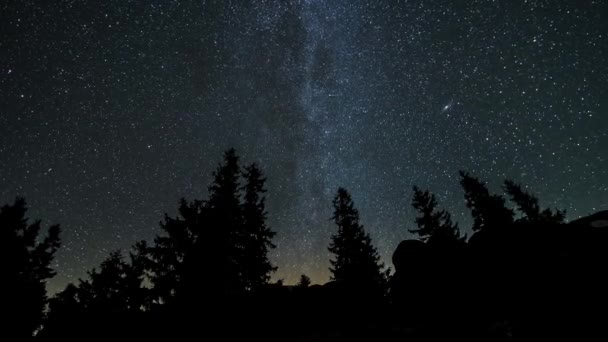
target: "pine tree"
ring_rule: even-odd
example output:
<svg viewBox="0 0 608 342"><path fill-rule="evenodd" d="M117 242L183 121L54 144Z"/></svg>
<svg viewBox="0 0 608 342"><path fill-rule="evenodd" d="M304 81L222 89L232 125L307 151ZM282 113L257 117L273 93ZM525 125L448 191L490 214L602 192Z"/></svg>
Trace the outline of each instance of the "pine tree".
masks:
<svg viewBox="0 0 608 342"><path fill-rule="evenodd" d="M220 301L223 295L252 291L269 282L271 273L276 269L270 262L267 255L270 248L275 248L270 239L276 234L266 225L265 199L265 179L261 170L255 164L245 168L243 173L239 165L239 158L233 148L224 153L223 160L213 173L213 180L208 188L209 199L205 201L197 200L191 202L181 199L177 217L173 218L166 215L160 226L166 234L156 237L154 246L144 247L146 257L142 263L153 285L155 303L159 304L168 303L180 297L179 305L190 307L197 305L202 301ZM245 184L241 186L241 177L245 178Z"/></svg>
<svg viewBox="0 0 608 342"><path fill-rule="evenodd" d="M81 291L76 285L69 283L64 290L58 293L53 297L49 299L49 311L44 320L43 328L37 335L37 340L46 341L54 341L62 339L67 340L77 340L76 336L81 338L91 331L82 323L89 320L87 309L81 301L80 296Z"/></svg>
<svg viewBox="0 0 608 342"><path fill-rule="evenodd" d="M145 250L145 243L139 242L134 247L134 251L129 253L130 262L126 262L120 250L111 252L98 268L88 272L89 279L84 280L80 279L78 285L70 284L62 291L49 301L50 310L40 335L41 340L53 341L63 338L69 340L80 339L95 330L96 338L108 337L118 335L128 337L138 331L137 320L149 306L148 301L149 289L143 286L144 274L139 261L144 259L140 252ZM105 329L109 326L113 327L115 331Z"/></svg>
<svg viewBox="0 0 608 342"><path fill-rule="evenodd" d="M147 290L142 286L143 278L143 273L141 269L135 266L137 263L132 261L138 257L134 254L131 254L131 264L125 261L121 251L117 250L112 252L101 264L99 270L94 269L88 272L89 280L81 280L79 286L79 298L84 307L97 313L117 313L138 312L143 310L145 306L145 293Z"/></svg>
<svg viewBox="0 0 608 342"><path fill-rule="evenodd" d="M242 206L243 220L242 240L243 246L242 260L240 261L242 277L248 290L255 290L268 283L272 272L276 271L276 267L274 267L268 258L268 253L269 249L277 247L272 243L272 238L277 234L266 225L265 196L265 183L266 179L261 171L255 163L253 163L245 168L243 175L246 182L243 187L244 193L244 202Z"/></svg>
<svg viewBox="0 0 608 342"><path fill-rule="evenodd" d="M413 233L418 234L421 239L431 244L445 244L463 242L467 237L461 237L457 224L453 224L449 212L437 208L438 204L434 194L431 194L428 190L423 191L414 185L413 189L414 193L412 200L412 205L419 215L415 220L418 228L409 231Z"/></svg>
<svg viewBox="0 0 608 342"><path fill-rule="evenodd" d="M243 235L243 222L240 199L240 184L239 180L241 173L238 157L234 149L230 149L224 153L224 162L218 166L213 175L214 180L209 187L209 199L206 204L207 214L205 218L207 226L197 241L196 249L198 253L203 253L208 265L210 274L218 278L223 292L228 293L242 292L247 287L242 277L241 267L240 263L242 259L244 250Z"/></svg>
<svg viewBox="0 0 608 342"><path fill-rule="evenodd" d="M41 323L43 316L43 310L47 301L45 285L45 281L56 274L50 266L55 253L60 246L60 230L59 225L54 225L49 228L46 236L40 242L39 235L42 222L38 220L28 224L26 201L22 198L16 198L14 205L6 205L0 208L0 268L2 272L3 299L2 309L4 316L3 320L9 320L1 334L17 340L27 340L31 339L33 332Z"/></svg>
<svg viewBox="0 0 608 342"><path fill-rule="evenodd" d="M296 287L301 288L306 288L310 286L311 285L311 281L309 277L307 275L303 274L302 274L299 281L296 285Z"/></svg>
<svg viewBox="0 0 608 342"><path fill-rule="evenodd" d="M204 202L196 200L191 203L182 198L179 205L177 217L173 218L166 214L160 225L165 234L156 236L154 240L154 245L149 247L144 245L140 245L140 254L147 257L141 259L142 266L147 272L153 285L154 301L159 304L168 303L172 301L176 293L181 286L183 278L184 259L188 254L192 253L196 240L203 228Z"/></svg>
<svg viewBox="0 0 608 342"><path fill-rule="evenodd" d="M511 180L505 180L503 188L510 197L511 201L516 204L517 210L523 215L517 222L524 223L537 223L560 224L564 222L565 216L565 211L556 210L555 212L548 208L541 211L538 198L522 189L521 185L517 184Z"/></svg>
<svg viewBox="0 0 608 342"><path fill-rule="evenodd" d="M364 231L364 227L359 222L359 215L349 194L344 188L339 188L337 193L333 200L334 214L332 218L338 227L338 232L331 236L329 251L334 254L334 259L330 260L332 279L352 288L363 288L371 294L383 294L386 289L390 270L384 271L384 264L380 262L380 257L376 249L372 244L370 236Z"/></svg>
<svg viewBox="0 0 608 342"><path fill-rule="evenodd" d="M488 228L504 227L513 223L514 212L505 206L505 201L502 196L490 194L485 184L478 179L460 170L461 179L460 183L464 190L464 194L466 205L471 211L474 221L473 230L477 231Z"/></svg>

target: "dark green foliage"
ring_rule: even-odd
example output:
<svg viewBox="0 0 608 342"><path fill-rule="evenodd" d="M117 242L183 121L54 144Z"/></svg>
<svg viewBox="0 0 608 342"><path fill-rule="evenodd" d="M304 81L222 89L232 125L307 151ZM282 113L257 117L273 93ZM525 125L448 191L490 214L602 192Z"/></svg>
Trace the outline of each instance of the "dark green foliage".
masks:
<svg viewBox="0 0 608 342"><path fill-rule="evenodd" d="M466 205L470 210L474 221L472 230L477 231L489 228L494 228L507 226L513 223L514 212L505 206L505 201L502 196L490 194L485 184L478 179L460 170L461 179L460 183L463 188Z"/></svg>
<svg viewBox="0 0 608 342"><path fill-rule="evenodd" d="M1 306L8 323L1 333L5 336L10 336L17 340L27 340L31 338L34 331L41 323L43 316L43 309L47 301L45 285L46 280L56 275L50 265L55 253L60 246L59 234L60 230L59 225L50 226L47 233L42 240L38 239L42 224L39 220L28 224L26 201L22 198L16 198L14 205L6 205L0 208L0 268L2 272L2 285L5 298Z"/></svg>
<svg viewBox="0 0 608 342"><path fill-rule="evenodd" d="M364 289L372 294L384 293L387 287L389 270L384 271L384 264L380 262L380 257L376 249L372 244L370 236L365 232L363 227L359 222L359 215L349 194L344 188L339 188L337 193L333 200L334 214L332 218L338 227L337 233L332 235L329 251L334 254L334 259L330 260L332 279L339 282L345 286Z"/></svg>
<svg viewBox="0 0 608 342"><path fill-rule="evenodd" d="M418 234L422 240L434 244L439 244L463 242L467 237L461 237L458 225L453 223L451 219L451 215L445 210L438 210L436 197L427 190L423 191L414 185L413 189L414 193L412 200L412 205L418 213L418 217L416 217L415 221L418 228L409 231Z"/></svg>

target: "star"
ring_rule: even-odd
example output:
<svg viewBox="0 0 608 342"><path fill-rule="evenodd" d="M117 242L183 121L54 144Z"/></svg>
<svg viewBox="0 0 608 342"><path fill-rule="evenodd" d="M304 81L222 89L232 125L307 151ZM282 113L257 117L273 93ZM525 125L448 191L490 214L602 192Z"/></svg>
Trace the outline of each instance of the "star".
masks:
<svg viewBox="0 0 608 342"><path fill-rule="evenodd" d="M66 226L57 258L57 276L49 281L50 296L100 263L111 249L128 250L136 240L153 241L164 213L175 215L179 198L206 200L208 184L224 150L234 146L244 164L258 162L268 180L267 205L268 225L277 231L272 257L279 269L273 277L294 285L305 271L316 284L329 280L328 235L336 229L330 220L333 194L340 186L350 191L363 223L388 267L397 244L408 236L414 222L410 194L413 184L431 191L470 237L471 219L458 180L458 170L470 171L496 189L507 176L528 186L547 207L566 209L569 219L589 214L592 208L605 209L608 202L607 146L608 94L604 75L608 74L608 45L604 13L608 13L608 1L556 2L549 12L538 2L497 7L474 1L464 7L456 2L358 1L256 1L254 5L236 1L163 2L163 6L119 0L106 2L102 12L97 2L10 1L2 8L3 28L9 38L0 50L4 78L0 76L0 206L23 195L42 221Z"/></svg>

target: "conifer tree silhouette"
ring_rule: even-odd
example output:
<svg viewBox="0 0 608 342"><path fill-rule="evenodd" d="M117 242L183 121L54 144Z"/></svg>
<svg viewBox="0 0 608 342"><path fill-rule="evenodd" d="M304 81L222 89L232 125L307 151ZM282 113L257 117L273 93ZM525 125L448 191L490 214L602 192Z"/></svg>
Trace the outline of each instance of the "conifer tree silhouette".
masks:
<svg viewBox="0 0 608 342"><path fill-rule="evenodd" d="M2 319L7 325L1 330L4 336L23 341L31 339L34 331L41 323L43 316L43 310L47 301L45 281L56 274L50 266L55 253L60 246L60 230L59 225L50 226L44 239L40 240L41 221L37 220L30 224L26 214L28 209L24 198L17 198L13 205L4 205L0 210L0 268L2 272L2 284L4 300L1 306L4 314Z"/></svg>
<svg viewBox="0 0 608 342"><path fill-rule="evenodd" d="M303 274L302 274L299 281L296 285L299 288L306 288L310 286L311 285L311 281L309 277L307 275Z"/></svg>
<svg viewBox="0 0 608 342"><path fill-rule="evenodd" d="M94 268L88 272L88 279L80 279L78 285L70 284L62 291L49 301L49 312L43 328L40 334L40 339L52 341L63 338L72 339L79 338L92 331L96 331L96 338L117 336L119 334L124 337L139 335L137 331L139 327L137 323L142 313L148 310L149 289L143 286L144 273L139 261L144 257L140 253L145 246L141 242L134 245L134 252L129 253L130 262L126 262L120 250L114 251L100 264L99 269ZM110 326L118 331L107 330Z"/></svg>
<svg viewBox="0 0 608 342"><path fill-rule="evenodd" d="M218 304L227 295L241 294L255 290L268 283L271 273L277 268L272 265L267 256L269 249L273 248L272 239L275 234L266 224L265 197L265 178L260 168L253 163L241 171L239 158L233 148L224 153L223 160L213 173L213 180L208 188L209 200L180 201L178 215L174 218L166 215L160 226L165 233L156 237L152 246L143 246L146 257L142 263L153 285L152 290L155 306L174 302L180 296L179 306L191 309L203 302ZM241 176L245 180L241 186Z"/></svg>
<svg viewBox="0 0 608 342"><path fill-rule="evenodd" d="M88 327L84 327L83 323L89 320L87 309L81 301L81 291L76 285L69 283L64 290L58 293L48 301L49 312L46 316L43 324L43 328L37 336L37 339L44 341L53 341L62 339L66 339L83 334Z"/></svg>
<svg viewBox="0 0 608 342"><path fill-rule="evenodd" d="M414 194L412 200L412 205L419 215L415 220L416 224L418 228L409 231L416 234L423 240L431 244L442 244L462 242L467 238L461 236L458 225L453 223L451 219L451 215L445 210L440 210L437 208L438 204L434 194L431 194L428 190L422 191L416 186L413 187Z"/></svg>
<svg viewBox="0 0 608 342"><path fill-rule="evenodd" d="M242 258L240 262L242 277L248 290L255 290L268 283L272 272L276 271L277 267L273 266L268 257L268 253L269 249L277 247L272 243L272 238L277 234L266 225L265 197L264 194L266 192L265 185L266 179L257 164L253 163L245 168L243 175L245 182L243 187L244 195L244 203L242 204L243 226L241 239L243 245Z"/></svg>
<svg viewBox="0 0 608 342"><path fill-rule="evenodd" d="M202 229L205 208L203 202L196 200L188 203L183 197L179 202L178 216L173 218L166 214L160 225L165 234L156 236L154 240L154 246L142 246L147 257L144 266L153 285L152 292L156 304L163 304L172 302L183 280L183 265L185 256L192 252L196 240Z"/></svg>
<svg viewBox="0 0 608 342"><path fill-rule="evenodd" d="M95 269L88 272L89 279L81 281L79 286L84 306L91 310L106 313L137 312L141 311L145 306L145 293L147 289L142 287L143 278L143 274L142 270L134 266L134 262L128 263L125 261L121 251L117 250L112 252L100 265L99 270ZM136 258L132 253L130 258Z"/></svg>
<svg viewBox="0 0 608 342"><path fill-rule="evenodd" d="M213 175L213 181L209 188L209 199L206 203L206 226L203 233L198 237L195 248L199 256L203 253L209 273L216 278L217 285L222 287L215 290L226 293L238 293L245 290L246 284L241 275L241 262L244 249L242 238L243 234L243 219L240 200L240 178L241 172L239 164L239 159L234 149L230 149L224 153L223 164L219 164ZM195 272L197 271L191 268L189 269Z"/></svg>
<svg viewBox="0 0 608 342"><path fill-rule="evenodd" d="M461 178L460 183L463 188L466 205L470 210L474 221L473 226L473 231L478 231L489 227L490 229L494 228L507 226L513 223L514 212L505 206L505 201L502 196L490 194L485 184L478 179L465 172L459 171Z"/></svg>
<svg viewBox="0 0 608 342"><path fill-rule="evenodd" d="M369 234L365 232L364 227L360 224L358 211L355 207L350 194L343 188L339 188L333 200L334 213L332 218L338 227L337 233L332 235L329 250L335 257L330 261L331 265L330 269L333 280L337 281L350 288L362 288L370 295L384 294L387 287L389 270L384 271L384 264L380 262L380 257L376 249L372 244Z"/></svg>
<svg viewBox="0 0 608 342"><path fill-rule="evenodd" d="M548 208L541 210L538 198L535 196L523 190L520 184L518 184L511 180L505 180L503 188L509 196L511 201L516 204L517 210L523 215L517 222L526 223L533 223L560 224L564 222L565 216L565 211L561 210L555 210L555 212Z"/></svg>

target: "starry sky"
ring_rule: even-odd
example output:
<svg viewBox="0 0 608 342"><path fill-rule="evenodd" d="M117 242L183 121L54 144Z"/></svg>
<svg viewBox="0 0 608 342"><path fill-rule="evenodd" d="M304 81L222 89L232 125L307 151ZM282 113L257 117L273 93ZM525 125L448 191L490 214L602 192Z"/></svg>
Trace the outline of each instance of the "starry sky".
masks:
<svg viewBox="0 0 608 342"><path fill-rule="evenodd" d="M608 207L608 3L604 1L362 1L358 0L242 1L53 1L7 0L0 3L0 203L12 202L16 195L27 198L31 217L63 225L63 246L55 261L58 274L48 285L52 293L81 277L116 248L128 249L136 240L154 238L164 213L175 214L179 197L205 198L211 174L226 149L234 146L244 162L259 162L267 174L269 225L278 233L271 259L280 267L274 278L293 284L303 272L318 284L329 280L329 236L333 233L331 199L338 186L349 188L366 228L388 266L394 249L413 226L414 214L410 207L411 187L415 184L433 191L466 232L471 226L458 182L458 170L467 170L484 179L495 192L506 176L524 184L540 196L542 205L566 209L568 220Z"/></svg>

